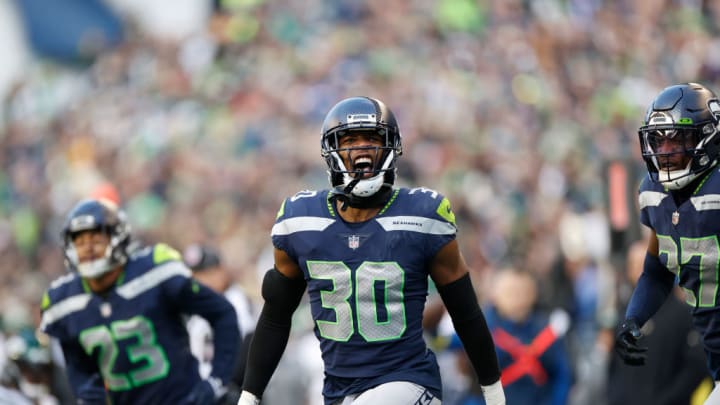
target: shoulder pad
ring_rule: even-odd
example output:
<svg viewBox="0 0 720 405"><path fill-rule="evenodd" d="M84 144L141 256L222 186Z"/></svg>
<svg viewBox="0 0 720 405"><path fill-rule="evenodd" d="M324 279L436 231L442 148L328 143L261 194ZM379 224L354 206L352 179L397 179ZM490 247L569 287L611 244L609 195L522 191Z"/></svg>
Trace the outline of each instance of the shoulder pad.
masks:
<svg viewBox="0 0 720 405"><path fill-rule="evenodd" d="M327 191L303 190L284 200L276 216L276 220L285 217L285 218L301 216L316 216L322 213L321 209L325 207L325 203ZM323 204L318 204L319 199L323 200Z"/></svg>
<svg viewBox="0 0 720 405"><path fill-rule="evenodd" d="M77 278L78 278L77 273L68 273L53 280L48 288L44 293L41 300L41 310L44 311L67 294L73 294L69 291L71 288L70 283Z"/></svg>
<svg viewBox="0 0 720 405"><path fill-rule="evenodd" d="M41 311L43 311L47 309L50 306L51 302L49 295L50 294L46 291L43 295L41 301Z"/></svg>
<svg viewBox="0 0 720 405"><path fill-rule="evenodd" d="M436 209L436 213L447 221L456 226L456 221L454 212L452 210L450 202L448 198L443 196L442 200Z"/></svg>
<svg viewBox="0 0 720 405"><path fill-rule="evenodd" d="M153 251L153 264L160 264L169 261L181 261L182 257L179 252L168 245L163 243L159 243L154 246Z"/></svg>
<svg viewBox="0 0 720 405"><path fill-rule="evenodd" d="M456 220L454 212L452 211L451 204L448 198L436 191L425 187L419 187L406 190L408 197L412 199L413 202L411 206L417 209L417 214L425 216L432 216L435 214L444 220L456 226Z"/></svg>
<svg viewBox="0 0 720 405"><path fill-rule="evenodd" d="M642 180L640 183L639 187L639 191L641 192L646 191L665 191L663 186L661 184L654 182L651 180L649 175L646 175Z"/></svg>

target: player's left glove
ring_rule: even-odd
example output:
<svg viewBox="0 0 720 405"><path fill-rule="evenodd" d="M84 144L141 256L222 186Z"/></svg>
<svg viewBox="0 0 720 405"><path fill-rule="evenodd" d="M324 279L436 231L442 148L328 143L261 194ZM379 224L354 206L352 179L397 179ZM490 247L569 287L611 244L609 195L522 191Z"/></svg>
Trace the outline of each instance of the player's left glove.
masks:
<svg viewBox="0 0 720 405"><path fill-rule="evenodd" d="M209 377L208 379L198 382L191 391L188 397L188 401L193 404L202 405L214 404L225 394L227 390L223 385L221 380L215 377Z"/></svg>
<svg viewBox="0 0 720 405"><path fill-rule="evenodd" d="M258 405L260 404L260 400L253 394L247 391L242 391L242 393L237 403L237 405Z"/></svg>
<svg viewBox="0 0 720 405"><path fill-rule="evenodd" d="M500 380L499 380L494 383L490 385L486 386L481 386L482 393L484 398L487 405L505 405L506 401L502 384Z"/></svg>
<svg viewBox="0 0 720 405"><path fill-rule="evenodd" d="M615 344L615 349L618 354L626 364L635 366L644 365L645 363L647 347L638 346L638 340L643 336L636 321L632 318L624 321L617 334Z"/></svg>

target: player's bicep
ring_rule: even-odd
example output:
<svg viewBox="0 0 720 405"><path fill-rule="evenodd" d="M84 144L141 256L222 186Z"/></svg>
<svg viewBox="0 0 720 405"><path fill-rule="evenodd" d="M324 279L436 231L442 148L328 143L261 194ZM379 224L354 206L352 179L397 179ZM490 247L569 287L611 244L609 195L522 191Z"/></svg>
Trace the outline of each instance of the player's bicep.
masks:
<svg viewBox="0 0 720 405"><path fill-rule="evenodd" d="M659 243L656 232L655 231L651 229L650 234L648 239L648 243L647 252L652 255L657 257L659 254Z"/></svg>
<svg viewBox="0 0 720 405"><path fill-rule="evenodd" d="M282 274L286 277L290 279L297 279L303 277L303 274L297 262L293 259L284 251L278 248L274 248L274 254L275 268Z"/></svg>
<svg viewBox="0 0 720 405"><path fill-rule="evenodd" d="M469 272L469 269L460 251L457 240L451 240L439 250L431 262L430 267L430 275L436 285L441 286L457 280Z"/></svg>

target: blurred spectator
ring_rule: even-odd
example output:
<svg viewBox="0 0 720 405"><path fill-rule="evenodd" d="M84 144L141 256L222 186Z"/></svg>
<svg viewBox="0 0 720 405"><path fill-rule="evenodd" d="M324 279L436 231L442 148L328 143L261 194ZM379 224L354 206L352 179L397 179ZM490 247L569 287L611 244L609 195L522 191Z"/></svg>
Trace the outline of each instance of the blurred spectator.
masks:
<svg viewBox="0 0 720 405"><path fill-rule="evenodd" d="M502 374L501 378L508 404L563 405L567 403L572 381L571 359L566 347L564 336L569 326L569 317L563 310L557 310L548 315L537 310L537 283L531 273L513 268L503 268L496 273L492 281L493 289L490 306L485 310L487 321L495 342ZM459 344L459 340L454 335L448 348L458 351L457 366L462 375L467 375L472 372L471 367ZM465 394L457 403L461 405L485 404L476 384L472 384Z"/></svg>
<svg viewBox="0 0 720 405"><path fill-rule="evenodd" d="M607 388L608 405L615 405L641 403L664 405L690 405L693 393L704 379L711 379L705 364L705 359L700 334L693 329L691 316L683 299L683 294L677 286L673 292L654 316L641 328L644 336L642 343L651 354L647 359L644 367L627 365L614 352L611 358ZM641 240L634 243L628 248L623 287L623 305L619 310L620 314L625 314L625 307L643 269L643 262L646 253L647 241Z"/></svg>
<svg viewBox="0 0 720 405"><path fill-rule="evenodd" d="M106 200L120 207L122 202L116 187L112 184L108 182L104 182L97 185L90 193L89 198L100 200Z"/></svg>
<svg viewBox="0 0 720 405"><path fill-rule="evenodd" d="M57 405L69 403L73 401L64 372L54 361L49 344L49 337L39 332L35 331L33 327L26 327L7 337L5 344L8 360L0 372L0 384L10 391L22 396L22 400L18 399L18 404L27 402L37 405ZM0 395L0 403L16 403Z"/></svg>
<svg viewBox="0 0 720 405"><path fill-rule="evenodd" d="M192 244L185 248L183 254L183 259L193 273L193 277L216 292L225 296L235 309L242 339L241 347L238 356L237 363L232 379L234 386L228 387L233 397L236 393L235 402L239 396L239 390L242 386L247 352L255 327L258 315L255 307L241 286L233 281L232 277L223 264L219 252L207 245L199 244ZM190 347L193 354L198 358L201 377L207 378L210 373L214 354L212 329L209 323L201 317L194 315L188 321L187 326L190 338Z"/></svg>

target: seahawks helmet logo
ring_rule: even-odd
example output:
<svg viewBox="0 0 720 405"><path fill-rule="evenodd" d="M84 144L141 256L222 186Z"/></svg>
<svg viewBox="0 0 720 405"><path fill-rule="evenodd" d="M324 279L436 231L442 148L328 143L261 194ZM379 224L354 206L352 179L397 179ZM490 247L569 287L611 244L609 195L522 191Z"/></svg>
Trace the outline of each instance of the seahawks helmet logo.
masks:
<svg viewBox="0 0 720 405"><path fill-rule="evenodd" d="M674 121L671 115L665 112L653 112L649 118L648 125L660 125L673 124Z"/></svg>
<svg viewBox="0 0 720 405"><path fill-rule="evenodd" d="M377 122L376 115L377 114L349 114L347 117L347 123L350 124L357 123L370 122L374 123Z"/></svg>

